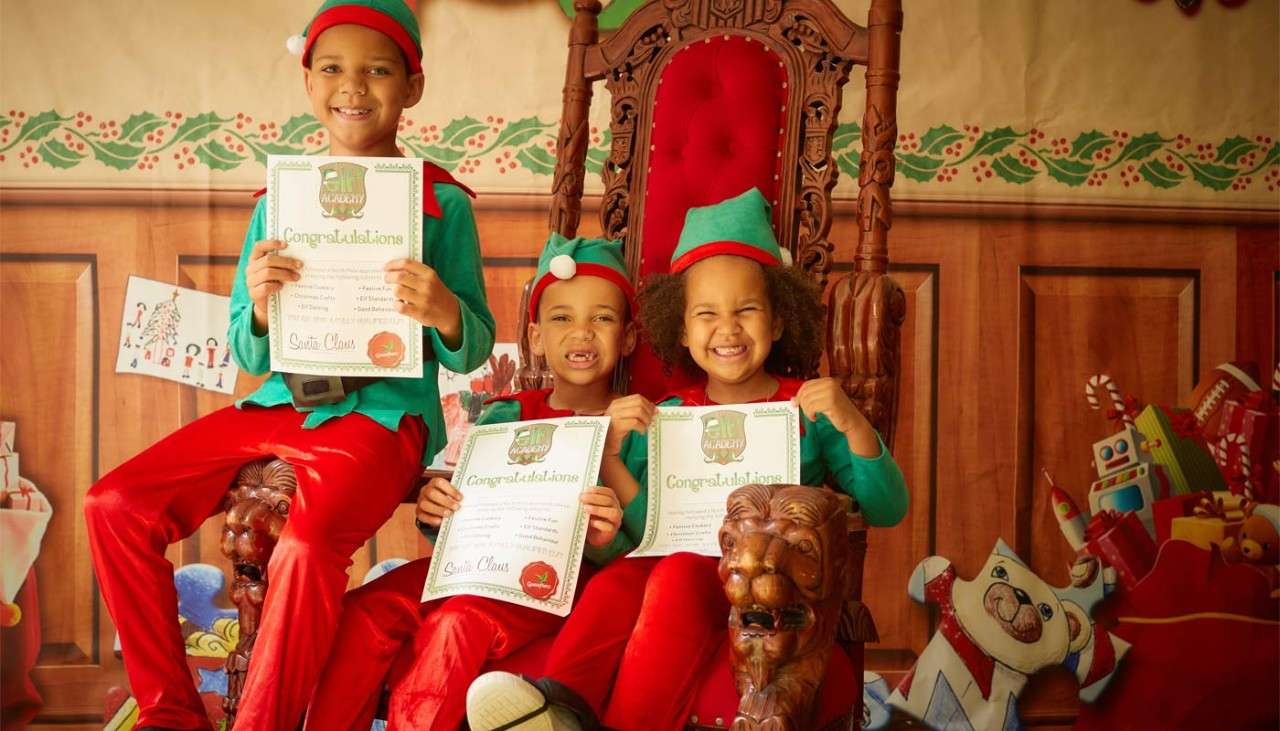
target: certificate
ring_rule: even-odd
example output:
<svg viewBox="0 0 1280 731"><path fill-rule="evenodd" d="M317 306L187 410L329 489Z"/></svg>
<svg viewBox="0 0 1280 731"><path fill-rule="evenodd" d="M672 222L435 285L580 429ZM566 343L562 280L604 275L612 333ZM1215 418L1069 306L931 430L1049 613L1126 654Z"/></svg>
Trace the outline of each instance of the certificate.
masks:
<svg viewBox="0 0 1280 731"><path fill-rule="evenodd" d="M462 594L484 596L566 616L572 607L589 520L578 498L585 489L597 485L603 446L609 423L609 417L572 417L473 427L468 435L452 482L464 495L460 508L443 521L434 548L422 601Z"/></svg>
<svg viewBox="0 0 1280 731"><path fill-rule="evenodd" d="M632 556L661 556L684 551L719 557L721 553L717 535L725 517L727 497L733 490L747 484L798 484L800 476L799 410L787 401L726 406L688 407L659 407L648 431L647 521L644 535Z"/></svg>
<svg viewBox="0 0 1280 731"><path fill-rule="evenodd" d="M266 237L286 242L283 254L303 261L300 280L287 284L269 300L270 369L280 372L330 376L421 377L423 373L422 325L395 311L391 286L384 281L383 264L398 257L422 261L422 160L411 158L269 156L266 213Z"/></svg>

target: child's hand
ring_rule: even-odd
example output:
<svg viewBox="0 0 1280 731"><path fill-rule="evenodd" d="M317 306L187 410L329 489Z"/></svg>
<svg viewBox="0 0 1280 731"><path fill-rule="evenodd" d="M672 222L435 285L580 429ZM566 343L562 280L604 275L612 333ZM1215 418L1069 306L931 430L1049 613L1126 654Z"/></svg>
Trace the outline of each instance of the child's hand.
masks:
<svg viewBox="0 0 1280 731"><path fill-rule="evenodd" d="M450 482L442 478L437 477L432 479L420 489L415 511L415 517L422 523L434 528L439 528L443 519L451 514L459 508L462 495Z"/></svg>
<svg viewBox="0 0 1280 731"><path fill-rule="evenodd" d="M634 394L616 399L610 403L605 412L610 419L603 455L608 456L618 456L623 442L630 431L646 432L656 411L656 406L646 398L638 394Z"/></svg>
<svg viewBox="0 0 1280 731"><path fill-rule="evenodd" d="M436 328L447 343L460 334L461 322L460 306L456 297L440 278L434 269L420 262L409 259L396 259L384 265L385 281L392 285L396 311L409 317L425 326Z"/></svg>
<svg viewBox="0 0 1280 731"><path fill-rule="evenodd" d="M853 452L861 456L873 458L879 455L879 442L874 430L864 416L852 403L841 387L836 378L821 378L804 382L792 400L810 420L816 420L819 414L825 414L834 427L846 436Z"/></svg>
<svg viewBox="0 0 1280 731"><path fill-rule="evenodd" d="M300 260L275 253L286 248L286 243L278 240L262 240L255 243L250 254L250 259L245 271L245 282L253 307L253 323L257 331L265 331L267 327L267 308L270 295L281 290L285 283L296 281L300 278L299 270L304 266Z"/></svg>
<svg viewBox="0 0 1280 731"><path fill-rule="evenodd" d="M589 488L581 494L580 499L586 513L590 516L586 540L589 545L597 547L605 546L613 540L621 525L622 511L619 501L613 491L606 487L599 486Z"/></svg>

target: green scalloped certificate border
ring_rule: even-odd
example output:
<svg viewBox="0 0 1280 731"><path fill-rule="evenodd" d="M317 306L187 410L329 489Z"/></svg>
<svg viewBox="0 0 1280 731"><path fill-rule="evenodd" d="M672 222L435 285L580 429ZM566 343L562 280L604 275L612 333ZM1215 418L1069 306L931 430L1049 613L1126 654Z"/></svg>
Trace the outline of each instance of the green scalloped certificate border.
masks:
<svg viewBox="0 0 1280 731"><path fill-rule="evenodd" d="M423 261L422 221L423 161L415 158L355 158L320 156L283 156L271 155L268 159L268 176L266 222L266 238L273 239L280 237L280 202L277 193L283 181L282 175L314 173L319 166L332 162L358 161L369 169L369 174L382 176L403 175L409 203L404 228L408 243L407 258ZM420 378L425 374L422 328L409 321L395 331L405 342L406 356L396 367L388 368L365 362L339 363L289 356L283 352L284 317L279 295L272 294L268 306L268 334L271 367L273 371L322 376L339 376Z"/></svg>
<svg viewBox="0 0 1280 731"><path fill-rule="evenodd" d="M444 554L453 528L453 516L443 521L435 543L432 560L423 590L422 601L466 594L486 597L541 610L560 616L566 616L571 609L579 577L589 519L585 511L579 511L571 529L569 541L570 551L561 567L564 578L554 595L544 600L533 599L520 588L503 583L470 580L444 584L439 575L443 563L434 559ZM608 417L570 417L566 418L513 422L475 427L468 433L454 477L459 486L473 470L473 461L482 456L491 456L498 447L476 451L479 441L497 439L502 444L510 444L516 428L524 425L543 423L555 424L566 432L588 429L586 460L580 463L578 493L597 484L605 437L609 422Z"/></svg>
<svg viewBox="0 0 1280 731"><path fill-rule="evenodd" d="M784 444L785 474L790 482L798 484L800 476L799 441L800 414L798 407L787 402L770 402L762 404L717 405L702 407L659 407L649 428L647 492L648 510L645 530L638 547L632 552L631 556L661 556L674 552L661 549L653 553L658 540L660 521L654 516L661 516L664 494L662 444L664 425L692 421L702 414L722 410L739 410L747 413L747 421L784 419L785 440ZM678 547L676 551L696 551L694 547ZM726 496L739 486L724 488ZM719 556L719 552L702 554Z"/></svg>

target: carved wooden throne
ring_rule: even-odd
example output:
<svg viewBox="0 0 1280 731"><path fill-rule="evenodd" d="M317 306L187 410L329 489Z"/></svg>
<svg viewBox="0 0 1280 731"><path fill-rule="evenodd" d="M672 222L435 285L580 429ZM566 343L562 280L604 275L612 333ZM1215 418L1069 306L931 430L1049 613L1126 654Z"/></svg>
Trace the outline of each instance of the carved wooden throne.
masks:
<svg viewBox="0 0 1280 731"><path fill-rule="evenodd" d="M866 89L857 204L859 239L853 251L853 272L829 286L826 354L830 370L891 447L898 389L899 329L905 315L905 296L887 273L887 234L891 223L890 188L893 182L901 0L872 0L866 28L850 22L830 0L655 0L635 11L619 29L602 42L597 32L598 1L577 0L569 47L550 223L550 229L571 238L578 230L590 127L587 116L595 82L602 80L610 95L611 150L602 172L605 191L599 207L602 235L623 240L632 281L666 270L688 207L710 205L755 186L772 202L777 239L815 281L826 288L833 261L831 193L839 173L830 150L842 102L842 90L854 65L865 66ZM735 607L725 647L703 682L690 727L776 728L857 727L861 722L862 644L877 639L871 617L859 599L867 531L856 513L838 522L849 538L822 550L844 566L833 611L827 620L843 649L807 671L822 689L796 708L747 691L753 685L739 653L743 624ZM656 398L679 385L684 376L667 374L643 345L622 373L620 388ZM540 364L527 359L521 371L522 387L539 387L548 377ZM732 601L735 560L728 549L720 570ZM732 514L720 536L740 530ZM735 692L726 667L732 662L739 680ZM779 662L754 679L779 676Z"/></svg>
<svg viewBox="0 0 1280 731"><path fill-rule="evenodd" d="M605 190L599 209L604 236L623 239L632 279L665 270L688 207L712 204L755 185L772 201L777 238L816 282L827 287L833 261L831 192L839 175L830 150L841 106L841 92L854 65L864 65L867 85L856 213L859 229L851 273L828 286L827 360L830 370L891 446L897 397L899 327L905 315L905 297L887 273L887 234L891 221L889 189L893 182L901 0L872 0L866 28L850 22L830 0L654 0L634 12L620 29L601 42L597 32L598 0L575 0L549 228L571 238L579 226L590 127L588 116L593 84L602 79L611 96L611 150L602 172ZM730 665L729 641L703 683L691 728L856 728L861 722L862 643L876 640L873 623L859 600L866 534L859 516L848 518L848 543L827 547L848 563L836 636L844 651L824 653L816 676L826 680L809 707L783 711L785 726L763 724L777 709L739 706ZM231 723L250 656L267 581L266 566L292 499L292 470L282 462L247 465L229 495L223 549L236 566L233 596L241 612L241 643L228 659L229 691L225 705ZM655 398L676 384L644 349L633 357L622 386ZM521 342L520 388L538 388L549 384L549 374ZM538 675L546 642L514 654L505 668Z"/></svg>

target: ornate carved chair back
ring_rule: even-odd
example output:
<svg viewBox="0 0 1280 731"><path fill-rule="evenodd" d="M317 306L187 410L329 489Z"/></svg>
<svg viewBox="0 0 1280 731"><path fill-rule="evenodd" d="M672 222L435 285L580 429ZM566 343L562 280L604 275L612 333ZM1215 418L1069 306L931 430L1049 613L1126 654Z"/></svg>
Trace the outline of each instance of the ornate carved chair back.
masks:
<svg viewBox="0 0 1280 731"><path fill-rule="evenodd" d="M867 28L852 23L830 0L655 0L639 8L608 39L598 39L596 0L575 0L549 226L567 237L578 229L590 128L588 112L595 82L602 80L610 94L611 151L602 169L604 192L599 211L603 236L624 239L630 273L635 281L666 268L688 208L711 204L755 186L773 203L774 225L780 242L819 285L827 286L833 262L831 192L839 172L830 152L845 85L854 64L867 66L868 95L864 119L858 212L861 229L852 274L832 287L827 350L831 369L889 443L896 400L897 327L905 313L905 298L887 275L886 233L890 223L889 190L893 178L900 0L873 0ZM643 347L627 368L631 390L655 397L681 383L680 373L670 379Z"/></svg>

